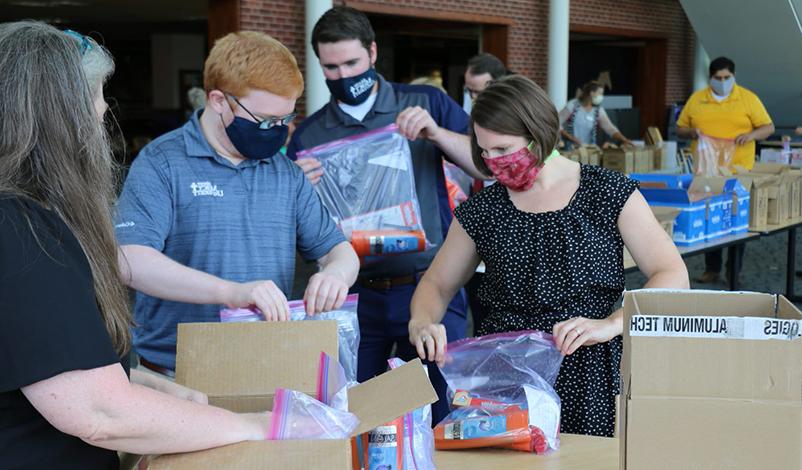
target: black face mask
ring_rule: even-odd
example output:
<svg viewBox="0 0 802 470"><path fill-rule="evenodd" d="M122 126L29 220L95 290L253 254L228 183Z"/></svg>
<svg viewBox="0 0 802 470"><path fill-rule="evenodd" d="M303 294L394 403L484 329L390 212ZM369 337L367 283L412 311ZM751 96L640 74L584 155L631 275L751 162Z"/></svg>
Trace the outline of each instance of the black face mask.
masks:
<svg viewBox="0 0 802 470"><path fill-rule="evenodd" d="M354 106L364 103L371 94L373 87L377 82L377 74L375 69L372 67L365 72L357 76L332 80L326 80L326 84L332 94L337 100L346 104Z"/></svg>
<svg viewBox="0 0 802 470"><path fill-rule="evenodd" d="M278 153L285 142L288 134L288 127L283 125L277 125L269 129L260 129L259 124L241 117L235 117L232 123L224 129L230 141L241 155L247 159L256 160L261 160L272 157Z"/></svg>

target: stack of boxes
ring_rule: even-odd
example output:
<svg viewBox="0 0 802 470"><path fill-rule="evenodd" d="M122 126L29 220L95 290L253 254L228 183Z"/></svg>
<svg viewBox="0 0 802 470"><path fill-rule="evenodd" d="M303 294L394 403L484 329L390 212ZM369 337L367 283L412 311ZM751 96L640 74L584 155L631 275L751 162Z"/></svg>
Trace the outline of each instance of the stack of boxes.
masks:
<svg viewBox="0 0 802 470"><path fill-rule="evenodd" d="M701 242L712 241L725 236L746 232L749 228L751 194L738 179L730 177L695 177L688 175L633 174L631 177L641 182L641 191L651 206L679 209L673 228L673 240L679 246L690 246Z"/></svg>
<svg viewBox="0 0 802 470"><path fill-rule="evenodd" d="M756 163L751 172L740 168L738 172L738 180L751 192L752 202L752 217L750 221L750 228L757 230L764 230L773 225L782 225L802 218L802 170L787 165L768 163Z"/></svg>

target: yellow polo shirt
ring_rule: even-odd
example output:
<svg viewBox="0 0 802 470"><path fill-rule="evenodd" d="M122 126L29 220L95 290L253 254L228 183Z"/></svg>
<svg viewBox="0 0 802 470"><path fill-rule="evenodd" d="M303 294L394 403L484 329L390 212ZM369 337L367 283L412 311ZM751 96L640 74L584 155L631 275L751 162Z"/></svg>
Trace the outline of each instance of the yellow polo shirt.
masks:
<svg viewBox="0 0 802 470"><path fill-rule="evenodd" d="M742 134L748 133L759 127L771 124L771 119L762 103L756 94L747 89L736 84L728 97L719 103L713 96L713 92L709 86L694 93L685 105L677 122L678 127L685 127L699 129L702 133L716 138L733 139ZM753 168L755 161L755 142L753 141L745 145L737 146L732 165L739 165L749 169ZM695 155L696 143L695 139L691 146Z"/></svg>

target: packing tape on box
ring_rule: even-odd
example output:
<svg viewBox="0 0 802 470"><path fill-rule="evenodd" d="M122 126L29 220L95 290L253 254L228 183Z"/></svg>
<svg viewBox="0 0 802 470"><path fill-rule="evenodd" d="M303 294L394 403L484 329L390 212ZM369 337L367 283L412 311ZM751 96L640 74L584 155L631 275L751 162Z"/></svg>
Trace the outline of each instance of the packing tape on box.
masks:
<svg viewBox="0 0 802 470"><path fill-rule="evenodd" d="M762 340L794 340L799 337L802 330L802 320L790 320L771 318L749 317L681 316L633 315L630 320L629 335L635 337L667 337L727 339Z"/></svg>

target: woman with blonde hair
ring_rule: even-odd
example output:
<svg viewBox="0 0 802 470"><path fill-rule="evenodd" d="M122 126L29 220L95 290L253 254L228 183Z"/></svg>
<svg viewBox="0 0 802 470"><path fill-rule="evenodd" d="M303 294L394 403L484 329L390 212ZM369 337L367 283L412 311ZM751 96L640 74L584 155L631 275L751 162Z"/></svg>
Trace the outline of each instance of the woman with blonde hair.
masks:
<svg viewBox="0 0 802 470"><path fill-rule="evenodd" d="M42 469L46 468L115 469L120 467L116 451L151 454L193 451L249 440L265 439L270 413L238 414L206 405L204 395L136 371L129 372L128 355L131 344L131 321L125 288L120 279L111 209L115 198L115 171L109 144L102 122L106 107L102 86L113 70L113 62L107 51L92 39L73 32L64 32L42 23L26 21L0 25L0 245L0 468Z"/></svg>

